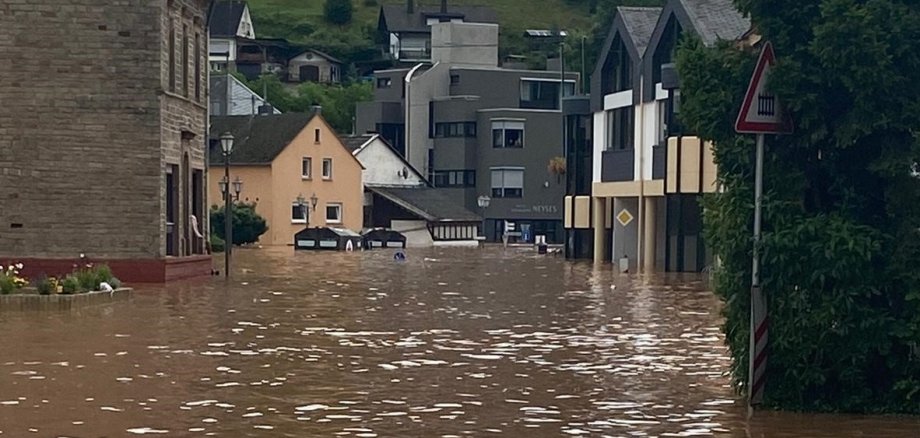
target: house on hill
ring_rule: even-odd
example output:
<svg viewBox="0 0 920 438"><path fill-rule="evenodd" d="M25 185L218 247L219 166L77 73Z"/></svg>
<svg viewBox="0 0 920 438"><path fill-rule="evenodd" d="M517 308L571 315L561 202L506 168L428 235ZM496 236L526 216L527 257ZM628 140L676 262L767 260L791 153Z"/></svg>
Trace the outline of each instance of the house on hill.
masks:
<svg viewBox="0 0 920 438"><path fill-rule="evenodd" d="M212 117L210 167L212 174L208 190L212 204L221 204L223 197L220 186L224 171L224 160L219 143L220 136L229 132L234 138L234 147L231 156L230 181L241 180L243 184L240 194L231 193L235 202L256 203L256 211L268 222L268 232L262 236L261 243L269 245L291 245L295 234L307 227L325 227L344 228L359 232L362 228L363 202L362 166L318 112L313 114L292 113L275 115Z"/></svg>
<svg viewBox="0 0 920 438"><path fill-rule="evenodd" d="M498 16L493 8L486 6L458 6L448 5L448 0L441 0L440 6L428 6L416 5L414 0L407 0L406 5L385 5L381 7L378 23L378 31L379 37L385 46L385 51L395 60L401 62L426 62L431 60L431 25L438 22L480 23L499 24Z"/></svg>

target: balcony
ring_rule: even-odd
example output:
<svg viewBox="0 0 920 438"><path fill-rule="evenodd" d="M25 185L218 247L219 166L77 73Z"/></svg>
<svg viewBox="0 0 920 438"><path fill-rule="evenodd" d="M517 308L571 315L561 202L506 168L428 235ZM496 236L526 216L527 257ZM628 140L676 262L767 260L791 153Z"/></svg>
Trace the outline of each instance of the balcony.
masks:
<svg viewBox="0 0 920 438"><path fill-rule="evenodd" d="M398 61L427 61L431 59L431 50L427 48L421 49L403 49L399 50L398 55Z"/></svg>
<svg viewBox="0 0 920 438"><path fill-rule="evenodd" d="M635 149L625 149L623 150L607 150L602 152L602 182L612 182L633 181L635 178Z"/></svg>

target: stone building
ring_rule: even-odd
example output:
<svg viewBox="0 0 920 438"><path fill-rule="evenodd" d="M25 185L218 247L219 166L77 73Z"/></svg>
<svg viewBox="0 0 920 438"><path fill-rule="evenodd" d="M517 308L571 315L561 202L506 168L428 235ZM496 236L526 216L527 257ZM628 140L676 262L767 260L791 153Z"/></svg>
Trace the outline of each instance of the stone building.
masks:
<svg viewBox="0 0 920 438"><path fill-rule="evenodd" d="M116 275L126 281L153 282L209 274L212 263L206 249L207 224L206 209L207 37L208 0L77 0L63 4L58 0L32 0L25 2L6 2L0 10L0 58L17 62L0 62L0 209L0 261L22 261L28 275L68 273L81 254L91 261L109 263Z"/></svg>

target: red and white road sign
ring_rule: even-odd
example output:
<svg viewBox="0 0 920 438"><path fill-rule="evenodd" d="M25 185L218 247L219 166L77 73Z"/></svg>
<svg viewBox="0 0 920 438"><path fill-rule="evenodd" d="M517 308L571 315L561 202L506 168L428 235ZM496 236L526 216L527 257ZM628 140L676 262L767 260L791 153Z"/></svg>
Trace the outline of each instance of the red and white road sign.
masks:
<svg viewBox="0 0 920 438"><path fill-rule="evenodd" d="M767 42L763 47L747 91L735 125L736 132L740 133L761 134L775 134L791 132L792 128L788 118L783 114L783 109L775 95L768 91L767 82L771 71L775 64L775 56L771 42Z"/></svg>

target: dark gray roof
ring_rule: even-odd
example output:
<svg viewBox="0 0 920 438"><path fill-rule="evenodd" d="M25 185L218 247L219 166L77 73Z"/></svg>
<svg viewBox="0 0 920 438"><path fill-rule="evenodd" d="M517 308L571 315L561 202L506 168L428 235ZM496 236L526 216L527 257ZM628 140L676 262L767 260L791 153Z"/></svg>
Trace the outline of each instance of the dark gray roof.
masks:
<svg viewBox="0 0 920 438"><path fill-rule="evenodd" d="M368 186L367 189L395 203L401 207L429 222L449 221L460 222L477 222L481 220L480 216L465 208L456 195L444 189L428 188L392 188L372 187Z"/></svg>
<svg viewBox="0 0 920 438"><path fill-rule="evenodd" d="M352 154L361 147L374 137L377 134L365 134L363 135L359 135L345 136L341 137L342 143Z"/></svg>
<svg viewBox="0 0 920 438"><path fill-rule="evenodd" d="M679 0L682 6L686 12L703 43L711 46L720 40L729 41L735 41L750 29L751 24L749 19L743 16L737 9L731 0Z"/></svg>
<svg viewBox="0 0 920 438"><path fill-rule="evenodd" d="M210 135L211 139L210 165L223 165L223 158L218 140L224 132L230 132L234 137L234 145L230 163L239 164L270 164L284 149L307 125L313 118L313 114L291 113L286 114L251 116L227 116L211 117Z"/></svg>
<svg viewBox="0 0 920 438"><path fill-rule="evenodd" d="M431 33L425 17L442 15L440 11L440 6L416 6L414 14L408 14L405 3L396 5L382 5L381 10L381 22L385 24L388 32L408 32ZM448 16L462 18L465 22L498 24L498 16L493 8L486 6L462 6L448 5Z"/></svg>
<svg viewBox="0 0 920 438"><path fill-rule="evenodd" d="M243 13L247 6L246 1L231 0L226 1L219 1L214 4L209 21L209 35L212 37L230 37L235 36L239 28Z"/></svg>
<svg viewBox="0 0 920 438"><path fill-rule="evenodd" d="M617 7L617 13L623 21L625 27L640 57L644 54L646 48L655 29L657 22L662 10L661 8L629 7Z"/></svg>

